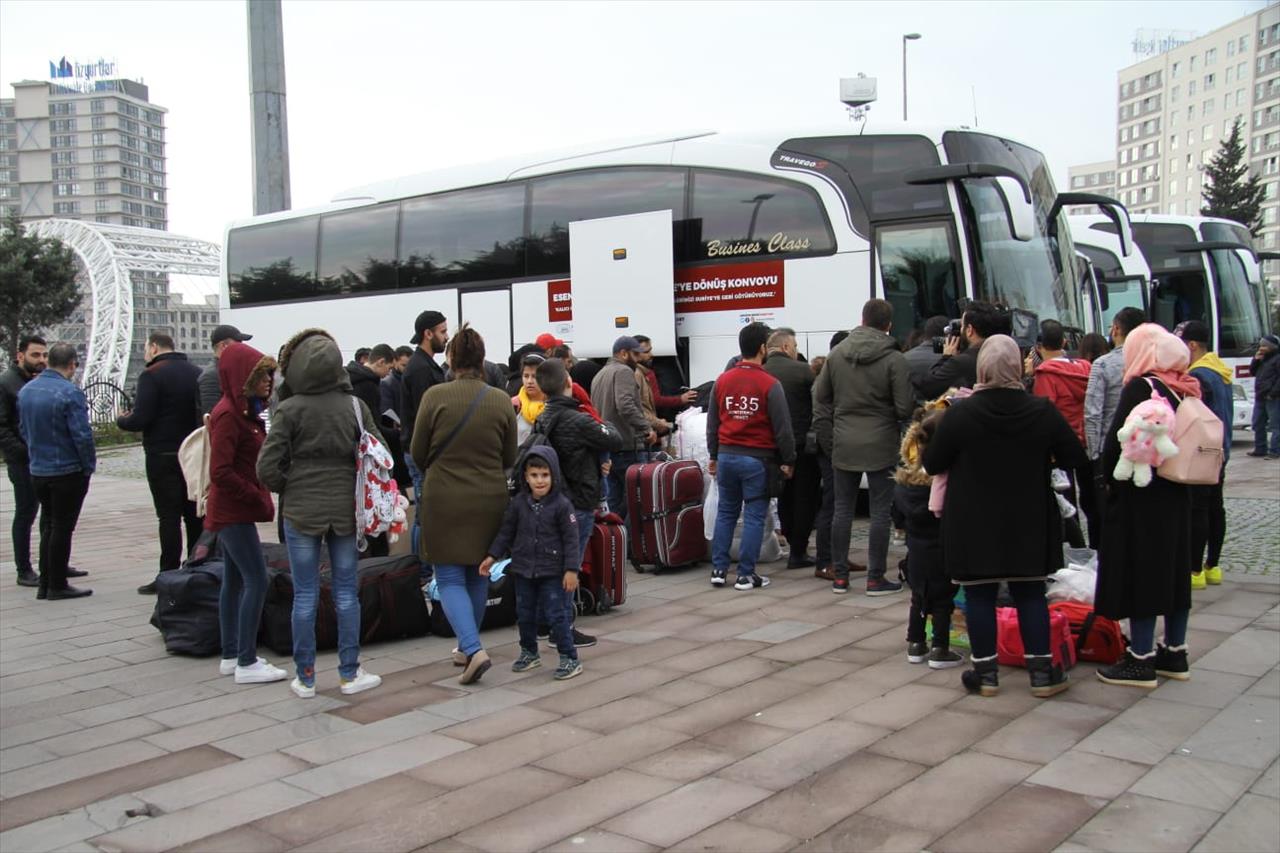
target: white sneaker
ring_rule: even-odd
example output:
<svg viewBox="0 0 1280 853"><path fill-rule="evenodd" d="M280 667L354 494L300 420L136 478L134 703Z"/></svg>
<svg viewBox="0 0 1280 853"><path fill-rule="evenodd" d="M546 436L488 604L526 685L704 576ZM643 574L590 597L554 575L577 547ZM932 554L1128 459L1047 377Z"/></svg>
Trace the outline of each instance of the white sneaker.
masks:
<svg viewBox="0 0 1280 853"><path fill-rule="evenodd" d="M220 675L224 676L233 675L238 667L238 658L233 658L229 659L221 659L219 667ZM266 663L265 659L260 657L256 659L258 663Z"/></svg>
<svg viewBox="0 0 1280 853"><path fill-rule="evenodd" d="M234 671L235 684L243 684L268 683L282 680L287 677L286 671L272 665L260 658L250 667L237 666Z"/></svg>
<svg viewBox="0 0 1280 853"><path fill-rule="evenodd" d="M351 680L341 680L340 691L347 696L375 688L381 684L382 680L380 676L367 672L361 666Z"/></svg>
<svg viewBox="0 0 1280 853"><path fill-rule="evenodd" d="M295 677L290 684L290 688L295 695L302 699L314 698L316 692L314 685L310 686L304 685L299 678Z"/></svg>

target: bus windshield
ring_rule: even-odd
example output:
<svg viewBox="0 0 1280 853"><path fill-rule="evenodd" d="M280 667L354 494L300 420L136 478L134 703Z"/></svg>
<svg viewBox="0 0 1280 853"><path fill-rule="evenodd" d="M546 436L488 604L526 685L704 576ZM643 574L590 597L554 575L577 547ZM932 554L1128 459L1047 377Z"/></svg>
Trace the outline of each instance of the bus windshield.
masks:
<svg viewBox="0 0 1280 853"><path fill-rule="evenodd" d="M1265 331L1260 306L1259 291L1263 285L1249 281L1243 261L1234 250L1219 249L1208 252L1214 275L1215 294L1217 299L1219 332L1218 354L1225 357L1242 357L1250 355L1253 347Z"/></svg>
<svg viewBox="0 0 1280 853"><path fill-rule="evenodd" d="M1035 312L1041 320L1055 319L1066 326L1082 330L1083 320L1078 283L1075 276L1074 250L1064 213L1060 213L1056 239L1048 235L1047 216L1057 195L1044 157L1033 149L995 137L977 133L947 132L943 142L950 162L975 162L1001 165L1019 172L1030 188L1038 233L1029 241L1018 241L1011 236L1005 204L994 179L965 180L961 185L961 204L975 248L975 294L981 299Z"/></svg>

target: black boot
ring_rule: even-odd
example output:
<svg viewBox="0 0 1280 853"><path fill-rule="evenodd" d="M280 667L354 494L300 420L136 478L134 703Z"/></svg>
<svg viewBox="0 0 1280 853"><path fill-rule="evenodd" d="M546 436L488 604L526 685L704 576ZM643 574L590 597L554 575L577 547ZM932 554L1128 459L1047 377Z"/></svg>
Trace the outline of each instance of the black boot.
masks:
<svg viewBox="0 0 1280 853"><path fill-rule="evenodd" d="M1069 680L1061 665L1053 663L1051 655L1026 655L1025 659L1030 678L1030 690L1033 696L1040 698L1047 698L1067 690L1069 686Z"/></svg>
<svg viewBox="0 0 1280 853"><path fill-rule="evenodd" d="M998 665L996 655L988 658L972 658L973 668L962 673L962 682L967 690L985 697L990 697L998 694Z"/></svg>
<svg viewBox="0 0 1280 853"><path fill-rule="evenodd" d="M1173 679L1185 681L1190 679L1186 644L1175 648L1159 644L1157 650L1154 665L1157 674Z"/></svg>

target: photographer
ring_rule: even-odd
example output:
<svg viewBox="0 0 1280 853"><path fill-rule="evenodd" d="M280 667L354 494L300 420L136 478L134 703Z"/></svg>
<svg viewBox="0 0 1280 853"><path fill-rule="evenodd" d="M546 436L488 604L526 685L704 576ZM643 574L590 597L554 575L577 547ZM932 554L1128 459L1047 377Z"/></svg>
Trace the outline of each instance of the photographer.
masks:
<svg viewBox="0 0 1280 853"><path fill-rule="evenodd" d="M922 399L934 399L951 387L972 387L976 383L978 352L984 341L995 334L1008 334L1011 328L1008 315L989 303L973 301L966 306L961 319L948 325L941 358L916 385Z"/></svg>

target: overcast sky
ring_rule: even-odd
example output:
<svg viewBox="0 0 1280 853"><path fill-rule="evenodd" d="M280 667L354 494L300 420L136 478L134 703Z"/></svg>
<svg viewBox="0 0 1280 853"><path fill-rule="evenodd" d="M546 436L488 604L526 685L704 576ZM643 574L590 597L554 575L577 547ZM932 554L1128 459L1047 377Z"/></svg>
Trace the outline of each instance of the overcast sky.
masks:
<svg viewBox="0 0 1280 853"><path fill-rule="evenodd" d="M293 207L324 203L339 189L387 177L595 140L691 129L777 128L781 140L790 128L849 121L838 99L838 78L862 72L878 78L880 99L871 112L869 128L902 115L901 34L918 30L924 38L909 45L911 120L930 123L973 124L975 90L978 125L1029 143L1046 154L1063 189L1068 165L1113 157L1117 70L1133 62L1131 42L1139 27L1193 30L1202 34L1266 5L1258 0L1185 2L563 3L328 2L285 0L284 24ZM242 0L203 2L66 2L3 0L0 4L0 91L11 97L14 80L47 78L49 60L117 59L124 76L145 79L154 102L166 107L170 230L221 242L225 222L252 214L246 8Z"/></svg>

